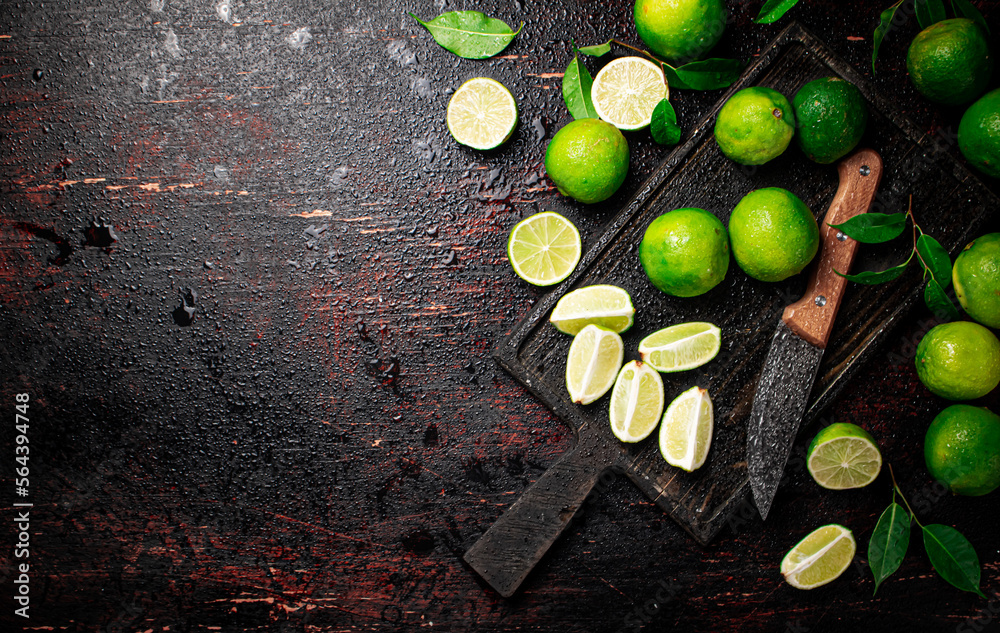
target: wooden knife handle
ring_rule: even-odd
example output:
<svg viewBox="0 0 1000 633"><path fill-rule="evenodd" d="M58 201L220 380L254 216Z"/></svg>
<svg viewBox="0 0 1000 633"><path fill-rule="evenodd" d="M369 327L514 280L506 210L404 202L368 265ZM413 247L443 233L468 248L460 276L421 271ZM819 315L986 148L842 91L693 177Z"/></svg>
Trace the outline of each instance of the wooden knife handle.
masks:
<svg viewBox="0 0 1000 633"><path fill-rule="evenodd" d="M869 149L862 149L838 163L839 187L820 228L820 241L819 260L813 270L803 297L785 308L782 318L789 328L804 340L822 349L827 346L847 282L845 278L837 274L834 270L847 274L859 243L829 226L840 224L857 215L868 212L873 202L882 176L882 160L878 153Z"/></svg>
<svg viewBox="0 0 1000 633"><path fill-rule="evenodd" d="M518 499L465 554L464 558L501 596L510 597L568 524L594 487L610 460L604 461L605 457L578 445L562 456L536 481Z"/></svg>

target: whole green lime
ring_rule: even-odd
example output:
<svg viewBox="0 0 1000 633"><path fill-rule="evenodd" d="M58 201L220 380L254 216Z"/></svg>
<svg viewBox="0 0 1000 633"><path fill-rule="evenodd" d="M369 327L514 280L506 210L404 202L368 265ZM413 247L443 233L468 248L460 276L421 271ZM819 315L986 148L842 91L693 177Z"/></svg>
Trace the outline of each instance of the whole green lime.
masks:
<svg viewBox="0 0 1000 633"><path fill-rule="evenodd" d="M700 57L714 47L721 37L727 20L727 12L723 0L637 0L634 7L634 17L637 33L652 51L669 60L684 61Z"/></svg>
<svg viewBox="0 0 1000 633"><path fill-rule="evenodd" d="M771 282L783 280L802 271L817 253L819 246L819 227L811 211L796 195L784 189L771 187L749 192L734 208L729 221L729 229L733 253L737 263L748 275L758 280Z"/></svg>
<svg viewBox="0 0 1000 633"><path fill-rule="evenodd" d="M757 86L743 89L734 94L723 106L719 112L714 129L715 138L723 154L740 164L749 165L758 165L766 163L784 152L795 133L795 116L792 106L784 95L770 88Z"/></svg>
<svg viewBox="0 0 1000 633"><path fill-rule="evenodd" d="M694 208L683 208L668 212L658 217L649 225L639 246L639 258L644 270L651 281L658 289L673 296L690 297L705 293L720 283L725 277L729 262L729 243L726 229L718 218L704 209Z"/></svg>
<svg viewBox="0 0 1000 633"><path fill-rule="evenodd" d="M864 97L852 83L837 77L829 77L811 81L801 88L792 100L798 128L796 132L797 143L807 157L818 163L825 164L832 163L845 155L857 146L865 131L869 114Z"/></svg>
<svg viewBox="0 0 1000 633"><path fill-rule="evenodd" d="M946 484L953 493L970 496L978 496L988 494L1000 486L1000 417L988 409L961 404L956 404L948 407L936 416L926 433L924 451L925 461L930 474L937 480Z"/></svg>
<svg viewBox="0 0 1000 633"><path fill-rule="evenodd" d="M961 152L973 167L985 174L994 177L1000 177L1000 89L996 89L986 94L967 109L960 122L958 133L958 142Z"/></svg>
<svg viewBox="0 0 1000 633"><path fill-rule="evenodd" d="M922 339L917 347L915 361L918 378L932 393L951 400L970 400L984 396L1000 384L1000 342L992 332L980 324L968 321L959 321L936 325Z"/></svg>
<svg viewBox="0 0 1000 633"><path fill-rule="evenodd" d="M612 196L626 179L629 163L629 146L623 134L613 125L598 119L587 118L572 121L559 130L548 145L545 157L546 172L562 194L588 204L600 202Z"/></svg>
<svg viewBox="0 0 1000 633"><path fill-rule="evenodd" d="M932 101L947 105L957 105L967 103L978 97L986 88L992 75L993 61L989 45L984 32L974 21L963 18L956 18L938 22L921 31L911 43L907 57L907 68L912 82L919 92Z"/></svg>
<svg viewBox="0 0 1000 633"><path fill-rule="evenodd" d="M1000 327L1000 233L990 233L977 238L968 244L955 260L952 277L957 297L962 307L968 315L980 323L995 329Z"/></svg>

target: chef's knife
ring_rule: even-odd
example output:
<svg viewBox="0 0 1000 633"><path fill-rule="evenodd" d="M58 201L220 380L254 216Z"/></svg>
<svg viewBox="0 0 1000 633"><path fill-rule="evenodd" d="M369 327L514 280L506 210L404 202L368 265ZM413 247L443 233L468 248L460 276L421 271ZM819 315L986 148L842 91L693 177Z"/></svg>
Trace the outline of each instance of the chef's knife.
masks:
<svg viewBox="0 0 1000 633"><path fill-rule="evenodd" d="M839 187L820 228L820 255L801 299L787 306L779 323L758 382L749 423L747 452L749 476L755 502L762 518L766 519L805 411L818 368L830 336L847 280L833 271L848 273L858 243L829 225L838 225L859 214L866 213L872 205L882 174L882 160L874 150L861 149L838 164Z"/></svg>

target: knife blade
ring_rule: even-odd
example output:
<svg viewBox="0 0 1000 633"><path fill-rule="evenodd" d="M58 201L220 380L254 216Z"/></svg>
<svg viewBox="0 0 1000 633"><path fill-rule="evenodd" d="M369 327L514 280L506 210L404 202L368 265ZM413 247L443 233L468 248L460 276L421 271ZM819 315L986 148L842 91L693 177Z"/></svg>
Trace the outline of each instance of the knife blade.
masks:
<svg viewBox="0 0 1000 633"><path fill-rule="evenodd" d="M755 503L763 520L767 517L802 419L848 281L833 271L848 272L858 245L856 241L831 227L868 211L874 201L882 173L882 161L878 153L870 149L861 149L838 163L839 185L820 228L820 253L802 298L786 307L778 324L758 382L748 426L747 455L749 476Z"/></svg>

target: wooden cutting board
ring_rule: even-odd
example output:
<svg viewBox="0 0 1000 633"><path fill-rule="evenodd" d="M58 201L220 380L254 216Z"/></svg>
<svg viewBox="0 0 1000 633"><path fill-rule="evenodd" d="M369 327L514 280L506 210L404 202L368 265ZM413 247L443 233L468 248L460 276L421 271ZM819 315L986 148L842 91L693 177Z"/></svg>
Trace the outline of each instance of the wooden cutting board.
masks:
<svg viewBox="0 0 1000 633"><path fill-rule="evenodd" d="M711 133L719 107L737 90L756 85L772 87L791 98L807 81L837 75L855 84L866 97L872 115L861 146L874 148L884 159L885 173L872 212L903 212L912 193L917 221L954 255L975 236L987 213L998 206L998 199L962 165L949 156L939 140L926 137L858 74L798 23L786 28L653 174L588 251L573 275L539 302L499 345L495 353L497 361L576 431L576 446L543 475L468 552L465 559L503 595L510 595L564 527L603 473L611 469L624 473L700 543L709 543L730 521L752 516L745 452L747 424L759 372L783 307L803 294L805 274L780 283L763 283L747 277L732 260L726 279L710 292L695 298L674 298L656 290L644 275L636 251L647 225L661 214L680 207L707 208L727 224L732 207L749 191L773 185L794 191L821 220L838 185L836 165L817 165L792 146L784 155L761 167L743 167L722 156ZM638 358L638 341L660 328L687 321L709 321L722 327L722 350L714 361L692 372L662 374L667 402L694 384L708 389L715 404L715 432L707 464L692 474L667 465L657 450L656 434L633 446L615 440L608 425L608 396L587 407L571 403L564 385L565 362L572 338L555 330L546 320L555 304L568 291L594 284L614 284L628 290L636 307L635 325L623 335L627 360ZM802 424L803 434L815 434L817 417L920 297L920 273L915 262L903 279L877 286L849 285ZM891 244L860 247L853 270L880 270L905 260L912 240L909 230Z"/></svg>

